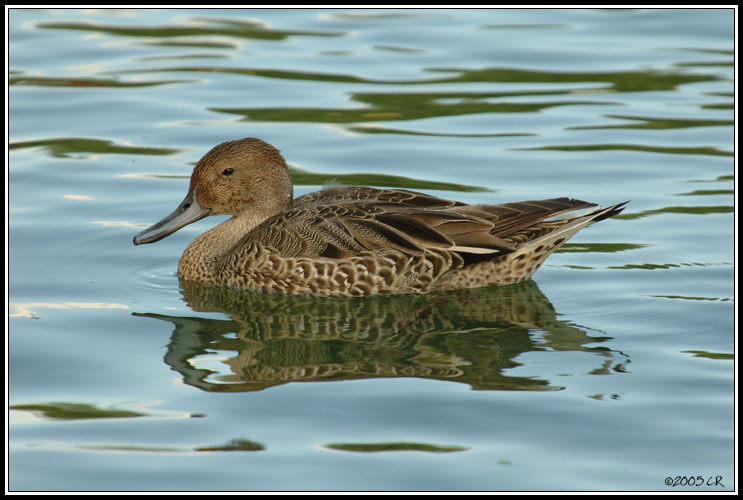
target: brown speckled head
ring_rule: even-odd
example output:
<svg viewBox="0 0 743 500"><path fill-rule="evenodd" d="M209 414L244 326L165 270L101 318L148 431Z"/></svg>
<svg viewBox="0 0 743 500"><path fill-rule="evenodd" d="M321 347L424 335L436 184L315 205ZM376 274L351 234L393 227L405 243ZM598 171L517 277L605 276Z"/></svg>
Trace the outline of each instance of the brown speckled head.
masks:
<svg viewBox="0 0 743 500"><path fill-rule="evenodd" d="M258 138L246 138L238 140L225 142L214 147L199 160L194 169L190 180L189 191L194 193L197 201L202 207L210 209L212 215L228 214L235 216L247 210L259 211L265 213L266 217L287 209L293 197L291 177L285 160L276 148Z"/></svg>

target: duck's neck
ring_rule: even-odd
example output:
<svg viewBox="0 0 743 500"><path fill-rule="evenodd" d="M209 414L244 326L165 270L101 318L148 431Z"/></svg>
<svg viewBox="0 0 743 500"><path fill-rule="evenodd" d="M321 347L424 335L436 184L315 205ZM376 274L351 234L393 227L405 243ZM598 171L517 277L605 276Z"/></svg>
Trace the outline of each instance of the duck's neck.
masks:
<svg viewBox="0 0 743 500"><path fill-rule="evenodd" d="M205 282L213 282L217 272L217 262L238 243L238 241L259 224L264 219L258 219L247 216L231 217L225 221L195 238L184 251L178 264L178 276L182 279Z"/></svg>

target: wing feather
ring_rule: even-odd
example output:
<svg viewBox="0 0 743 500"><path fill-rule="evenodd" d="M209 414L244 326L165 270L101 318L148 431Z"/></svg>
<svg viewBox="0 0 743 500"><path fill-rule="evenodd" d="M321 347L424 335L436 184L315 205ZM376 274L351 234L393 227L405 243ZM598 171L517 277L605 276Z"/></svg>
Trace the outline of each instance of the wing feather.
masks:
<svg viewBox="0 0 743 500"><path fill-rule="evenodd" d="M273 248L285 257L299 256L341 258L352 256L360 252L393 249L412 255L419 255L427 248L472 254L498 254L512 252L523 242L560 227L563 222L546 220L569 211L596 206L592 203L566 198L560 198L493 205L469 205L417 192L399 189L379 189L355 186L334 186L296 198L290 210L269 218L243 237L236 247L256 242Z"/></svg>

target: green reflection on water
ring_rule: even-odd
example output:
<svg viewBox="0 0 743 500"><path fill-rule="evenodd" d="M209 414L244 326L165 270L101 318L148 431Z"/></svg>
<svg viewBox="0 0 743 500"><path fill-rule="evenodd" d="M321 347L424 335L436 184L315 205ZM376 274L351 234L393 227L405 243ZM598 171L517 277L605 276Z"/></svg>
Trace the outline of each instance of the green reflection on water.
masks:
<svg viewBox="0 0 743 500"><path fill-rule="evenodd" d="M224 451L260 451L265 449L265 445L244 439L232 439L231 441L223 445L202 446L194 448L195 451L205 452Z"/></svg>
<svg viewBox="0 0 743 500"><path fill-rule="evenodd" d="M114 88L139 87L147 87L177 83L182 83L190 81L188 80L162 80L142 82L143 81L129 82L124 82L112 79L108 79L84 77L47 77L25 76L15 76L8 79L9 85L26 86L42 86L65 87L110 87Z"/></svg>
<svg viewBox="0 0 743 500"><path fill-rule="evenodd" d="M567 129L575 130L590 129L669 129L710 126L732 126L735 122L732 120L720 120L688 119L656 118L622 115L605 115L606 117L620 119L629 120L642 123L634 123L614 125L587 126L569 127Z"/></svg>
<svg viewBox="0 0 743 500"><path fill-rule="evenodd" d="M115 73L182 72L205 72L238 74L268 78L366 84L409 85L463 83L517 83L574 84L597 83L602 85L596 87L588 88L582 86L578 88L562 87L550 90L491 93L490 97L510 95L546 95L550 94L567 95L580 93L615 92L666 91L675 89L680 85L721 80L719 76L711 75L651 71L612 72L598 73L537 71L495 67L479 69L451 68L425 68L428 73L456 73L453 75L436 78L414 79L389 79L385 80L373 79L346 74L299 71L283 69L239 68L200 66L145 68L115 71Z"/></svg>
<svg viewBox="0 0 743 500"><path fill-rule="evenodd" d="M147 56L139 57L138 60L145 61L168 60L196 59L225 59L229 56L222 54L195 54L185 54L153 56Z"/></svg>
<svg viewBox="0 0 743 500"><path fill-rule="evenodd" d="M694 357L701 357L711 359L734 360L735 358L734 353L715 353L706 351L694 350L684 350L683 353L687 353L694 354Z"/></svg>
<svg viewBox="0 0 743 500"><path fill-rule="evenodd" d="M711 147L673 147L651 146L628 144L587 144L583 145L548 146L525 148L513 148L523 150L542 150L565 151L598 151L619 150L636 151L667 154L692 154L722 156L734 156L734 152L721 150Z"/></svg>
<svg viewBox="0 0 743 500"><path fill-rule="evenodd" d="M427 52L426 50L399 46L389 45L374 45L372 48L375 50L395 53L412 54L424 53Z"/></svg>
<svg viewBox="0 0 743 500"><path fill-rule="evenodd" d="M352 126L345 129L349 131L366 134L388 134L409 135L422 136L445 137L484 138L534 136L538 135L533 133L468 133L424 132L411 130L387 128L367 125L361 126Z"/></svg>
<svg viewBox="0 0 743 500"><path fill-rule="evenodd" d="M150 40L139 42L138 43L142 45L174 47L187 47L210 48L218 49L222 48L227 49L235 49L239 48L239 45L235 43L224 42L209 40L204 40L182 39L170 38L172 39L158 40Z"/></svg>
<svg viewBox="0 0 743 500"><path fill-rule="evenodd" d="M128 443L63 443L62 448L92 451L128 452L135 453L167 453L217 452L232 451L260 451L265 450L265 446L259 443L239 438L236 438L223 445L185 446L157 445L147 445Z"/></svg>
<svg viewBox="0 0 743 500"><path fill-rule="evenodd" d="M672 206L638 212L620 214L614 217L621 219L637 219L654 215L671 213L678 214L689 214L702 215L718 213L729 213L734 212L735 207L733 206L723 205L725 206Z"/></svg>
<svg viewBox="0 0 743 500"><path fill-rule="evenodd" d="M658 298L679 299L685 300L704 301L718 301L725 302L733 300L730 298L706 297L681 296L679 295L649 295L649 296ZM679 266L672 266L675 267L681 267Z"/></svg>
<svg viewBox="0 0 743 500"><path fill-rule="evenodd" d="M137 146L121 145L116 145L112 141L87 138L51 138L42 140L30 141L22 141L9 144L9 150L29 148L43 148L52 156L62 158L81 153L92 154L123 154L146 155L172 155L182 150L174 148L141 147Z"/></svg>
<svg viewBox="0 0 743 500"><path fill-rule="evenodd" d="M674 64L674 66L683 67L719 67L734 66L734 61L730 60L724 61L707 61L685 62L679 62Z"/></svg>
<svg viewBox="0 0 743 500"><path fill-rule="evenodd" d="M464 451L470 448L458 446L441 446L421 443L403 442L389 442L387 443L343 443L327 444L323 446L336 450L367 453L374 452L397 451L419 451L440 453Z"/></svg>
<svg viewBox="0 0 743 500"><path fill-rule="evenodd" d="M211 111L241 115L251 121L339 123L354 123L372 121L410 120L481 113L518 113L537 112L556 106L618 104L591 100L548 100L540 102L507 101L491 102L495 99L529 96L569 95L632 91L671 90L682 84L719 79L712 75L692 75L650 72L576 73L539 72L501 68L489 68L478 70L450 69L429 69L430 72L458 72L458 76L419 80L376 80L351 75L277 69L211 67L206 66L178 66L116 71L118 73L178 72L195 73L226 73L277 79L319 81L340 83L409 85L476 82L541 83L603 83L599 88L562 88L542 90L499 92L433 92L351 93L350 99L364 105L357 108L236 108L210 107ZM626 117L646 122L633 127L648 128L665 128L707 125L725 125L730 122L717 121L708 124L705 120L668 120ZM597 148L614 148L661 152L716 154L731 155L711 148L657 148L629 145L604 145ZM370 133L375 131L366 129L357 131ZM589 146L576 146L583 150Z"/></svg>
<svg viewBox="0 0 743 500"><path fill-rule="evenodd" d="M112 418L127 418L144 416L147 414L144 413L114 408L101 408L88 404L56 402L47 403L12 405L8 409L31 411L49 419L70 420Z"/></svg>
<svg viewBox="0 0 743 500"><path fill-rule="evenodd" d="M703 109L709 109L726 110L730 110L734 109L734 103L731 103L727 104L723 103L721 104L706 104L699 106Z"/></svg>
<svg viewBox="0 0 743 500"><path fill-rule="evenodd" d="M414 120L438 117L485 113L533 113L557 106L611 104L606 102L580 101L527 102L507 102L493 103L482 101L474 94L450 93L412 93L390 94L375 93L377 94L352 94L351 100L359 101L369 105L357 108L223 108L213 107L208 109L215 112L243 115L247 121L350 123L369 121L383 121ZM436 101L440 99L459 99L458 102L450 104Z"/></svg>
<svg viewBox="0 0 743 500"><path fill-rule="evenodd" d="M669 90L675 89L680 85L689 83L720 80L717 76L709 75L661 72L651 70L641 71L591 73L571 72L557 72L522 70L506 68L487 68L479 70L470 70L459 68L437 68L428 70L435 72L457 72L461 75L443 80L447 82L512 82L535 83L600 83L609 84L608 90L616 92L625 92Z"/></svg>
<svg viewBox="0 0 743 500"><path fill-rule="evenodd" d="M181 25L154 26L126 25L119 25L85 22L42 22L36 23L36 27L46 29L55 29L89 31L127 37L174 37L216 35L228 36L240 38L267 40L284 40L291 36L316 36L327 37L344 36L345 32L333 32L294 30L282 30L269 28L264 23L255 21L215 18L200 18L196 17Z"/></svg>
<svg viewBox="0 0 743 500"><path fill-rule="evenodd" d="M628 264L620 266L609 266L610 269L643 269L648 270L665 269L688 267L702 267L711 266L730 265L730 263L723 262L721 263L678 263L656 264L647 263L645 264ZM657 295L650 295L655 297L672 298L686 298L681 296ZM712 298L711 300L728 300L726 299ZM708 299L700 298L704 301Z"/></svg>
<svg viewBox="0 0 743 500"><path fill-rule="evenodd" d="M675 194L678 196L695 196L718 195L734 195L735 191L731 189L722 189L718 190L696 190L689 192Z"/></svg>
<svg viewBox="0 0 743 500"><path fill-rule="evenodd" d="M684 181L683 182L691 183L714 182L718 182L731 181L735 180L735 175L720 175L713 179L695 179Z"/></svg>
<svg viewBox="0 0 743 500"><path fill-rule="evenodd" d="M681 50L694 52L714 54L734 56L735 52L734 50L719 49L700 48L682 48L678 50Z"/></svg>
<svg viewBox="0 0 743 500"><path fill-rule="evenodd" d="M556 250L555 253L568 252L572 253L583 252L607 252L612 253L629 250L633 250L646 247L647 245L642 244L620 243L566 243Z"/></svg>

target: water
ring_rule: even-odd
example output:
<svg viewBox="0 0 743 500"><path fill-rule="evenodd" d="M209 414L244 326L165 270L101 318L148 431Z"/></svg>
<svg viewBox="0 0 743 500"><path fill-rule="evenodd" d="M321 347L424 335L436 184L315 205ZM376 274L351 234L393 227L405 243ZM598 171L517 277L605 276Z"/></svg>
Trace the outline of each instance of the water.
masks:
<svg viewBox="0 0 743 500"><path fill-rule="evenodd" d="M9 15L9 428L9 490L402 490L512 490L731 491L736 485L734 461L734 15L732 10L10 10ZM326 181L402 186L476 204L570 195L606 204L632 200L624 214L583 231L536 272L533 281L513 286L418 297L375 297L358 301L289 297L181 286L175 274L178 257L192 237L217 222L204 220L154 245L132 247L131 236L172 211L184 196L192 164L222 140L258 136L280 148L293 169L296 196L316 190Z"/></svg>

